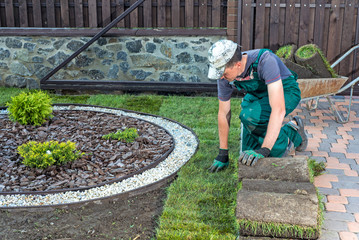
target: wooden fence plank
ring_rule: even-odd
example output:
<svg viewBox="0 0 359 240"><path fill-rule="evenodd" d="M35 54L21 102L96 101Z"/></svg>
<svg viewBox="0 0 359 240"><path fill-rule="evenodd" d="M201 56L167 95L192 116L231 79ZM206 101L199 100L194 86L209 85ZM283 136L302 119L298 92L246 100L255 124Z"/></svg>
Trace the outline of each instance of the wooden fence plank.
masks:
<svg viewBox="0 0 359 240"><path fill-rule="evenodd" d="M5 9L6 19L6 23L7 27L15 27L14 15L13 0L5 0Z"/></svg>
<svg viewBox="0 0 359 240"><path fill-rule="evenodd" d="M117 0L116 6L116 10L117 16L118 16L124 12L124 0ZM117 27L121 28L125 27L125 19L122 19L117 25ZM152 0L147 0L144 2L150 1Z"/></svg>
<svg viewBox="0 0 359 240"><path fill-rule="evenodd" d="M29 27L28 18L27 1L25 0L19 0L19 11L20 23L20 27Z"/></svg>
<svg viewBox="0 0 359 240"><path fill-rule="evenodd" d="M139 27L138 26L138 8L135 9L135 10L130 13L130 24L131 28ZM130 0L131 5L133 5L136 1L137 0Z"/></svg>
<svg viewBox="0 0 359 240"><path fill-rule="evenodd" d="M221 21L220 15L221 11L221 1L219 0L212 0L212 8L211 15L212 13L211 20L212 18L211 25L213 27L220 27Z"/></svg>
<svg viewBox="0 0 359 240"><path fill-rule="evenodd" d="M111 21L111 13L110 4L110 0L103 0L101 1L102 3L101 7L102 17L102 27L104 27L108 25Z"/></svg>
<svg viewBox="0 0 359 240"><path fill-rule="evenodd" d="M297 39L295 38L297 26L296 27L296 23L295 4L295 0L289 0L286 2L286 6L285 11L286 11L285 18L285 23L284 32L285 30L284 39L284 43L285 45L290 44L297 44Z"/></svg>
<svg viewBox="0 0 359 240"><path fill-rule="evenodd" d="M176 28L179 27L180 27L180 0L172 0L171 3L171 26Z"/></svg>
<svg viewBox="0 0 359 240"><path fill-rule="evenodd" d="M92 28L96 28L98 27L97 14L97 1L95 0L88 0L88 4L89 20L89 27Z"/></svg>
<svg viewBox="0 0 359 240"><path fill-rule="evenodd" d="M32 1L33 13L34 27L42 27L42 20L41 5L40 1ZM62 1L61 2L62 4Z"/></svg>
<svg viewBox="0 0 359 240"><path fill-rule="evenodd" d="M339 46L340 48L340 38L339 34L341 34L341 29L339 25L340 9L340 0L332 0L331 6L330 17L329 36L328 40L328 44L327 57L329 62L333 62L338 55L340 51Z"/></svg>
<svg viewBox="0 0 359 240"><path fill-rule="evenodd" d="M55 16L55 11L54 0L46 0L46 5L47 21L47 27L52 27L50 28L56 27Z"/></svg>
<svg viewBox="0 0 359 240"><path fill-rule="evenodd" d="M309 6L310 8L309 2L310 4L309 0L301 0L300 5L300 17L299 30L299 34L298 45L301 46L307 44L309 41L309 28L308 30L309 22Z"/></svg>
<svg viewBox="0 0 359 240"><path fill-rule="evenodd" d="M152 27L152 0L145 0L143 4L143 15L144 23L144 27Z"/></svg>
<svg viewBox="0 0 359 240"><path fill-rule="evenodd" d="M354 0L346 0L345 5L343 23L342 39L341 44L341 55L345 53L347 51L352 47L354 41L353 28L353 24L355 21L354 17L355 7L354 3L355 4ZM351 55L344 59L340 64L340 69L339 73L344 75L349 73L349 66L351 66L353 62L353 55Z"/></svg>
<svg viewBox="0 0 359 240"><path fill-rule="evenodd" d="M185 27L190 28L194 26L194 1L192 0L186 0L185 3Z"/></svg>
<svg viewBox="0 0 359 240"><path fill-rule="evenodd" d="M244 50L248 50L252 48L253 48L252 42L253 24L252 17L253 19L253 10L251 5L252 1L253 0L243 0L242 9L242 21L238 22L238 24L242 24L241 29L241 40L240 44L242 45L242 49Z"/></svg>
<svg viewBox="0 0 359 240"><path fill-rule="evenodd" d="M207 4L207 0L199 0L199 27L207 27L207 17L208 13Z"/></svg>
<svg viewBox="0 0 359 240"><path fill-rule="evenodd" d="M277 50L279 46L279 24L280 4L280 0L273 0L271 1L270 16L270 20L269 39L269 48L273 50Z"/></svg>
<svg viewBox="0 0 359 240"><path fill-rule="evenodd" d="M318 47L322 49L323 45L323 31L324 27L325 7L325 0L317 0L316 3L315 13L314 28L314 42Z"/></svg>
<svg viewBox="0 0 359 240"><path fill-rule="evenodd" d="M258 0L256 4L256 16L254 38L255 38L254 43L254 48L263 48L264 46L264 41L265 35L264 37L265 25L265 0Z"/></svg>
<svg viewBox="0 0 359 240"><path fill-rule="evenodd" d="M75 8L75 21L76 27L84 27L83 12L83 4L82 0L74 0Z"/></svg>
<svg viewBox="0 0 359 240"><path fill-rule="evenodd" d="M60 4L61 10L61 26L64 27L70 27L69 11L69 7L68 0L61 0L61 6Z"/></svg>
<svg viewBox="0 0 359 240"><path fill-rule="evenodd" d="M166 0L157 0L157 26L160 27L166 27Z"/></svg>

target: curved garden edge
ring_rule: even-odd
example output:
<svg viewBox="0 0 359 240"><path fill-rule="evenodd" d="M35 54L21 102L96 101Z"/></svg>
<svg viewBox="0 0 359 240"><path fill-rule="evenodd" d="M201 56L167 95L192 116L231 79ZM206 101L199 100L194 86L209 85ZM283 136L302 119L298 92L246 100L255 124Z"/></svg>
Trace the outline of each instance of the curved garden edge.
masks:
<svg viewBox="0 0 359 240"><path fill-rule="evenodd" d="M119 199L123 199L145 193L149 192L166 184L170 181L174 179L179 169L197 152L199 144L198 138L193 130L184 125L173 120L155 115L128 110L123 109L99 106L94 105L76 104L54 104L54 107L59 109L69 107L71 106L72 110L75 110L79 108L83 109L90 108L105 112L108 111L112 112L116 114L122 114L126 115L130 117L134 117L157 125L169 132L173 138L172 132L165 127L151 121L164 121L168 124L176 125L191 134L191 135L195 142L195 147L190 155L181 164L178 168L172 170L172 172L168 174L163 178L151 182L142 186L138 186L134 188L121 191L120 193L111 194L107 196L102 196L96 197L92 199L87 199L71 202L62 203L56 204L50 204L26 206L1 206L0 209L17 210L26 209L28 210L32 208L36 209L41 208L44 210L47 208L51 211L55 206L55 208L73 205L77 207L86 205L91 202L100 203ZM172 160L170 158L173 152L172 152L168 158L162 162L157 165L160 165L166 161L166 160L170 162ZM174 138L175 149L179 142ZM44 195L39 195L34 198L39 198L44 197ZM155 168L150 168L149 170L144 172L144 174ZM0 110L6 108L0 107Z"/></svg>

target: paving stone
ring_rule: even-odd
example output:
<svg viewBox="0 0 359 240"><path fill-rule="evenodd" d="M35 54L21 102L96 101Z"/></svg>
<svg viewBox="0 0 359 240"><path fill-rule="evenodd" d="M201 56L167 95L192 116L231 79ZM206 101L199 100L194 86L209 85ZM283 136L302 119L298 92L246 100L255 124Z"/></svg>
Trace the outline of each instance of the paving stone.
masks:
<svg viewBox="0 0 359 240"><path fill-rule="evenodd" d="M349 203L351 204L351 203L355 204L359 204L359 197L349 197L347 198Z"/></svg>
<svg viewBox="0 0 359 240"><path fill-rule="evenodd" d="M350 213L332 212L325 212L324 214L324 218L328 220L343 221L355 221L354 215Z"/></svg>
<svg viewBox="0 0 359 240"><path fill-rule="evenodd" d="M323 224L323 228L326 229L334 231L348 231L348 226L347 222L343 221L333 220L325 219Z"/></svg>
<svg viewBox="0 0 359 240"><path fill-rule="evenodd" d="M332 184L333 188L338 189L359 189L359 184L357 183L345 181L343 183L343 181L341 182L332 182Z"/></svg>
<svg viewBox="0 0 359 240"><path fill-rule="evenodd" d="M343 176L345 175L344 170L340 169L336 169L326 168L326 173L333 174L339 176L343 175Z"/></svg>
<svg viewBox="0 0 359 240"><path fill-rule="evenodd" d="M319 187L318 189L320 194L325 195L338 195L340 194L338 190L336 189L327 188L323 188Z"/></svg>
<svg viewBox="0 0 359 240"><path fill-rule="evenodd" d="M332 144L322 142L319 147L318 150L321 151L329 151L332 146L330 145Z"/></svg>
<svg viewBox="0 0 359 240"><path fill-rule="evenodd" d="M355 166L356 162L354 159L341 158L339 158L339 162L341 163L352 164L354 164Z"/></svg>
<svg viewBox="0 0 359 240"><path fill-rule="evenodd" d="M298 182L309 182L309 173L307 163L307 157L304 157L300 157L286 158L268 158L260 159L256 165L252 167L239 164L239 179L240 181L245 178L250 179L257 179L276 180Z"/></svg>
<svg viewBox="0 0 359 240"><path fill-rule="evenodd" d="M348 204L346 207L348 213L359 213L359 204Z"/></svg>
<svg viewBox="0 0 359 240"><path fill-rule="evenodd" d="M350 182L359 183L359 178L354 176L338 176L339 183L340 182L345 181Z"/></svg>
<svg viewBox="0 0 359 240"><path fill-rule="evenodd" d="M334 152L328 152L329 157L335 157L339 159L347 158L345 156L345 155L346 154ZM332 139L332 136L331 137Z"/></svg>

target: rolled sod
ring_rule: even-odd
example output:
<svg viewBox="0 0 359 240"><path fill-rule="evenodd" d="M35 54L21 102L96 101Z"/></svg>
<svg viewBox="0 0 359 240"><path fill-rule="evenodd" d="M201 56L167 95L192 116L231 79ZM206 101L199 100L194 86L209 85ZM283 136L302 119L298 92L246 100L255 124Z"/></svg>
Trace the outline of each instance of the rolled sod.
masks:
<svg viewBox="0 0 359 240"><path fill-rule="evenodd" d="M328 61L322 52L317 45L313 44L309 44L299 47L294 55L296 63L303 66L311 71L315 75L319 76L321 78L329 78L333 77L333 78L337 77L337 75L334 70L330 67L330 65Z"/></svg>

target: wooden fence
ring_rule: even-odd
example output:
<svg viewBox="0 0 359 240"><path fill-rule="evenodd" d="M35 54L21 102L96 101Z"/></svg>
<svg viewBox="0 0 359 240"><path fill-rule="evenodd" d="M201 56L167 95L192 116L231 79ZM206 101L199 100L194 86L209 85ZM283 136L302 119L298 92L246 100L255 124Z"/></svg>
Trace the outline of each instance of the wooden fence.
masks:
<svg viewBox="0 0 359 240"><path fill-rule="evenodd" d="M81 27L99 28L104 27L134 3L137 0L0 0L0 27L31 27L48 28ZM140 7L132 12L130 16L119 22L118 27L132 28L143 27L147 28L170 27L178 28L179 27L193 28L200 27L226 27L226 1L216 0L146 0Z"/></svg>

